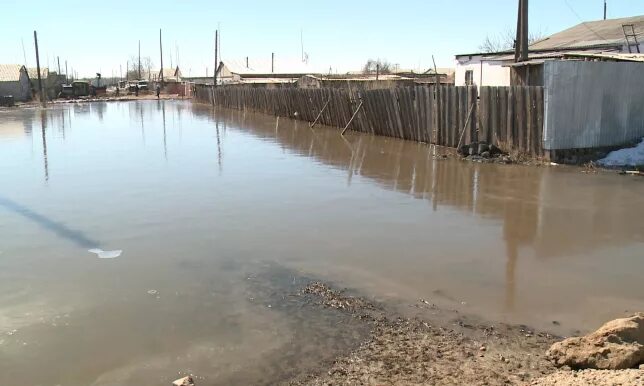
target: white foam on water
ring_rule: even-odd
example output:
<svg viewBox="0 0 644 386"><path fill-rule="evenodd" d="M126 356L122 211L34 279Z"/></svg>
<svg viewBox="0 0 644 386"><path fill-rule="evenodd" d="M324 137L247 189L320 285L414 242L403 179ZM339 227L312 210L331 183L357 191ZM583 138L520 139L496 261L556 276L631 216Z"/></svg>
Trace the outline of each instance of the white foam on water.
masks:
<svg viewBox="0 0 644 386"><path fill-rule="evenodd" d="M610 166L631 166L644 165L644 139L635 147L627 148L614 151L610 153L604 158L598 161L599 165Z"/></svg>
<svg viewBox="0 0 644 386"><path fill-rule="evenodd" d="M92 248L94 249L89 249L88 252L96 254L99 258L104 259L110 259L119 257L122 253L124 251L120 250L104 251L104 250L96 248Z"/></svg>

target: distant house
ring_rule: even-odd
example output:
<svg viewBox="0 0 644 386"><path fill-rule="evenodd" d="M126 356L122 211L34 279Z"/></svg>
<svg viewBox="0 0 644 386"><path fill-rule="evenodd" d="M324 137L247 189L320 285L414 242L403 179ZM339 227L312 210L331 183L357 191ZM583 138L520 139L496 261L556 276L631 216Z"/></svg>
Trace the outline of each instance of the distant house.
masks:
<svg viewBox="0 0 644 386"><path fill-rule="evenodd" d="M380 89L402 87L411 87L415 85L415 79L408 77L390 74L379 75L377 80L376 75L368 74L369 75L359 74L354 75L348 74L346 75L335 75L325 76L305 75L298 79L297 84L298 88L303 88L307 89L316 88L333 88L354 89L365 90Z"/></svg>
<svg viewBox="0 0 644 386"><path fill-rule="evenodd" d="M28 73L26 68L24 65L12 64L0 64L0 96L7 96L9 95L13 96L15 101L26 101L31 99L31 90Z"/></svg>
<svg viewBox="0 0 644 386"><path fill-rule="evenodd" d="M62 88L62 84L64 83L64 76L60 75L60 76L55 72L51 72L46 66L40 69L42 85L46 95L48 99L53 99L57 97ZM32 90L37 93L39 89L38 78L38 73L37 68L27 68Z"/></svg>
<svg viewBox="0 0 644 386"><path fill-rule="evenodd" d="M243 84L247 83L252 84L285 84L289 83L293 84L300 78L305 75L322 75L324 71L298 58L294 59L290 58L280 58L276 57L273 59L269 58L264 60L252 60L248 58L241 60L225 60L221 61L217 69L217 78L219 84Z"/></svg>
<svg viewBox="0 0 644 386"><path fill-rule="evenodd" d="M514 65L514 50L491 53L476 53L456 55L456 62L455 85L460 86L466 85L487 86L508 86L512 84L536 84L530 79L530 73L533 73L532 79L538 79L533 70L528 67L518 70L511 71L511 67L520 67L541 64L546 60L586 60L591 57L600 61L603 55L644 52L644 15L633 17L585 22L532 43L529 47L529 61ZM619 55L611 60L620 60Z"/></svg>
<svg viewBox="0 0 644 386"><path fill-rule="evenodd" d="M164 82L169 83L173 83L173 82L177 83L182 81L182 75L180 70L178 66L174 68L164 68L160 70L155 77L154 81L160 81L162 77Z"/></svg>

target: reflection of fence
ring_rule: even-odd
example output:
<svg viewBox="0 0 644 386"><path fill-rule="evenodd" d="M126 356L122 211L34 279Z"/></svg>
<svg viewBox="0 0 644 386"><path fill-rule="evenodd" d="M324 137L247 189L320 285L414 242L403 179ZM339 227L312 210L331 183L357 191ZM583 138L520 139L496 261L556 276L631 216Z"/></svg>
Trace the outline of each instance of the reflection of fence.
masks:
<svg viewBox="0 0 644 386"><path fill-rule="evenodd" d="M198 101L214 103L218 106L237 109L250 109L268 114L304 120L312 122L319 116L318 122L329 126L344 127L350 122L350 129L361 132L413 140L456 148L459 142L465 144L481 140L496 144L509 151L526 153L537 156L542 154L541 140L543 121L543 91L541 87L482 88L480 101L477 100L477 91L475 87L403 87L399 88L355 91L331 88L313 89L275 89L219 87L213 91L212 86L198 85L196 89L196 97Z"/></svg>

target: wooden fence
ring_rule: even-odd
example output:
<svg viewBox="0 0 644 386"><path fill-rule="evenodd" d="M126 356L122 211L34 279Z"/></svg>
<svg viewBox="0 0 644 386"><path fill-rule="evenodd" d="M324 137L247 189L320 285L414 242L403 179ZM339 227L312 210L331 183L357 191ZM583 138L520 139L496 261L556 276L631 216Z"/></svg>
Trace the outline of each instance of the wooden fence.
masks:
<svg viewBox="0 0 644 386"><path fill-rule="evenodd" d="M195 98L199 101L212 103L222 107L237 109L248 109L272 115L304 120L321 124L343 128L349 124L348 129L360 132L394 137L452 147L477 141L486 141L511 152L523 153L534 156L542 155L541 139L543 123L543 89L539 87L483 87L478 99L476 87L448 87L444 86L408 87L359 91L333 88L305 89L290 88L278 89L220 87L213 90L212 86L197 85Z"/></svg>

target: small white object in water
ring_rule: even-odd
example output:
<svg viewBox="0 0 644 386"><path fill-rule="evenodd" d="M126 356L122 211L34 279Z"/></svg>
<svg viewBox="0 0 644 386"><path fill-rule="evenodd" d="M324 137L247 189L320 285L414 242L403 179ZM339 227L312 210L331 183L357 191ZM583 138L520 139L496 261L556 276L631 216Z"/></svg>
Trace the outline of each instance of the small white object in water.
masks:
<svg viewBox="0 0 644 386"><path fill-rule="evenodd" d="M152 290L148 290L147 293L151 295L155 295L159 292L157 290L151 289Z"/></svg>
<svg viewBox="0 0 644 386"><path fill-rule="evenodd" d="M97 248L92 248L94 249L89 249L88 252L96 254L99 258L104 259L109 259L119 257L122 253L123 251L121 250L105 251L101 249Z"/></svg>

